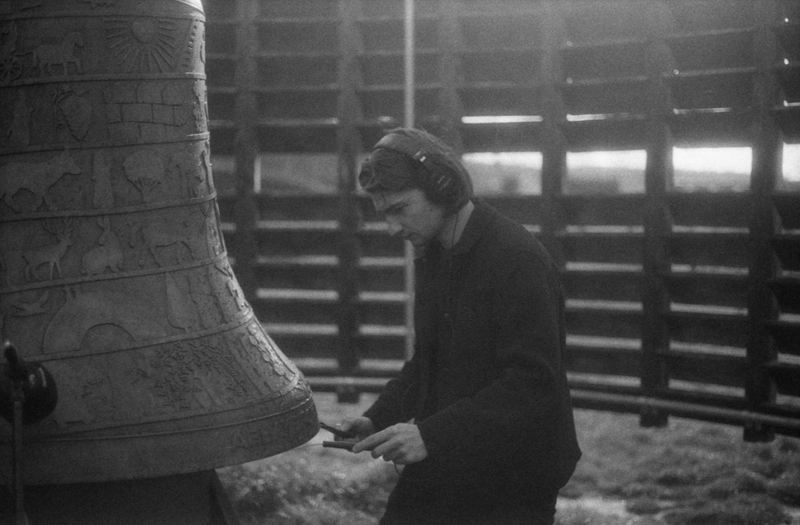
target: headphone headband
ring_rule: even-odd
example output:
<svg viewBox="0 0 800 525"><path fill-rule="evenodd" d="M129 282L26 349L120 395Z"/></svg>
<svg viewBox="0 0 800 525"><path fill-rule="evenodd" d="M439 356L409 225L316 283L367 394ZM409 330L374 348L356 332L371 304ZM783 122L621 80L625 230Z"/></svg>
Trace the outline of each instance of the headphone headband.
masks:
<svg viewBox="0 0 800 525"><path fill-rule="evenodd" d="M421 163L427 170L432 171L433 167L429 159L429 155L418 141L410 137L394 133L389 133L380 139L374 148L385 148L395 150L408 156Z"/></svg>

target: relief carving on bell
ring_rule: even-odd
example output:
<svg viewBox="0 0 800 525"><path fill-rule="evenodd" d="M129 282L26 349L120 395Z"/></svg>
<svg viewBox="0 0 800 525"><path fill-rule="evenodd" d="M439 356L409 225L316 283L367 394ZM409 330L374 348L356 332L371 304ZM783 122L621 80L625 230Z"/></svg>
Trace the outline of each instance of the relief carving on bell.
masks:
<svg viewBox="0 0 800 525"><path fill-rule="evenodd" d="M28 484L67 483L163 476L246 462L282 452L308 441L318 430L316 411L306 380L263 329L235 279L222 236L211 167L205 80L204 15L198 0L144 0L137 2L106 0L44 0L0 4L0 280L0 329L26 360L40 361L54 375L60 398L53 415L25 429L24 477ZM10 441L10 427L0 424L0 448ZM0 455L0 469L9 471L5 453Z"/></svg>

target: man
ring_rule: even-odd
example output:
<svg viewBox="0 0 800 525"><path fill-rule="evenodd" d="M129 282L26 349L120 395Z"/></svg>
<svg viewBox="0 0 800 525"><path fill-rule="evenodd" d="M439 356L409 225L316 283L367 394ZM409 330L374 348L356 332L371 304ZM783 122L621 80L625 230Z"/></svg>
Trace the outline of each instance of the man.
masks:
<svg viewBox="0 0 800 525"><path fill-rule="evenodd" d="M359 174L359 182L388 222L389 231L411 242L416 249L415 352L397 377L390 381L364 416L343 421L341 428L359 438L352 452L371 451L372 456L405 466L380 523L385 524L553 524L558 490L568 481L580 456L563 359L565 339L563 300L557 269L542 245L521 226L508 219L480 200L473 200L471 178L456 155L442 141L418 129L394 129L378 142Z"/></svg>

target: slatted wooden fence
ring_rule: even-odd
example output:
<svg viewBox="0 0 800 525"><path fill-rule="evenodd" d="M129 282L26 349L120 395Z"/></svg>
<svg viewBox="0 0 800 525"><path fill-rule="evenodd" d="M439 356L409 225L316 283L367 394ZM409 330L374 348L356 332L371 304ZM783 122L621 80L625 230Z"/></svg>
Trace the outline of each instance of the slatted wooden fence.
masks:
<svg viewBox="0 0 800 525"><path fill-rule="evenodd" d="M541 154L541 191L535 194L492 194L487 200L534 231L558 260L567 294L568 364L574 402L577 407L638 412L644 425L663 425L670 414L741 425L747 440L770 439L775 432L800 436L800 183L787 180L782 156L800 142L800 4L793 0L507 0L492 2L459 0L416 1L416 124L445 138L463 152L536 152ZM281 347L304 371L315 389L339 392L343 398L378 390L406 356L406 263L402 241L390 238L366 201L353 195L359 158L381 135L380 118L403 119L403 0L207 0L207 67L215 175L226 236L239 281L262 322ZM751 148L748 182L744 187L690 190L676 183L674 148L723 148ZM253 182L262 154L333 155L333 193L254 192ZM573 191L569 154L588 151L643 151L646 159L639 173L641 189L631 192Z"/></svg>

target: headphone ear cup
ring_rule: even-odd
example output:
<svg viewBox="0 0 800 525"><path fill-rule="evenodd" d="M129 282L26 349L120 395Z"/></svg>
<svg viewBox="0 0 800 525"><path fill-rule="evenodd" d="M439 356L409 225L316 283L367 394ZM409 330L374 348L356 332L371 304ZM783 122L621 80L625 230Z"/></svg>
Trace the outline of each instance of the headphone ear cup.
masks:
<svg viewBox="0 0 800 525"><path fill-rule="evenodd" d="M454 193L454 187L453 180L448 174L439 174L435 180L434 188L436 195L440 197L448 205Z"/></svg>
<svg viewBox="0 0 800 525"><path fill-rule="evenodd" d="M437 187L436 192L440 197L444 205L449 209L457 203L458 199L458 193L459 193L456 181L449 175L442 175L437 181Z"/></svg>

